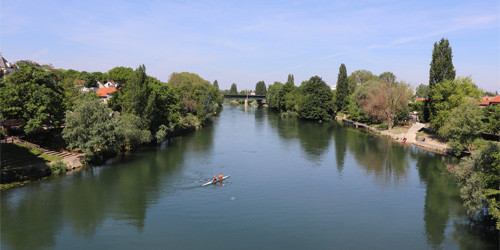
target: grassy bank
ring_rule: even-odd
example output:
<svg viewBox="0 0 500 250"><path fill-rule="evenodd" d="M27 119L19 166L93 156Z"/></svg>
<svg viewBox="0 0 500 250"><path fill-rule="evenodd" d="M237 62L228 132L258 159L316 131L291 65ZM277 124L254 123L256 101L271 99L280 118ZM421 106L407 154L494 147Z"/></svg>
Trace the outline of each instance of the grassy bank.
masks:
<svg viewBox="0 0 500 250"><path fill-rule="evenodd" d="M67 166L63 163L61 161L64 157L41 153L41 149L32 148L23 144L9 143L1 143L1 179L0 190L4 191L11 188L24 185L34 180L38 180L55 174L60 174L66 172Z"/></svg>

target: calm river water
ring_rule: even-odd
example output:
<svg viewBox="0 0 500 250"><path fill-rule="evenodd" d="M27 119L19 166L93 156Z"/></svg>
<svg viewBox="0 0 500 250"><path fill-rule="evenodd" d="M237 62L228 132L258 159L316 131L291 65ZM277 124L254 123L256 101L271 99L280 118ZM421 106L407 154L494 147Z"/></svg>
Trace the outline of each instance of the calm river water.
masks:
<svg viewBox="0 0 500 250"><path fill-rule="evenodd" d="M149 148L121 156L105 166L89 168L68 176L39 182L1 194L1 249L35 249L44 248L67 249L434 249L498 249L498 235L485 233L468 221L458 196L458 190L453 178L446 171L446 165L451 159L354 130L335 123L313 123L290 119L281 119L279 115L264 109L225 106L223 111L212 126L170 141L160 147ZM200 186L212 176L221 173L232 176L221 185Z"/></svg>

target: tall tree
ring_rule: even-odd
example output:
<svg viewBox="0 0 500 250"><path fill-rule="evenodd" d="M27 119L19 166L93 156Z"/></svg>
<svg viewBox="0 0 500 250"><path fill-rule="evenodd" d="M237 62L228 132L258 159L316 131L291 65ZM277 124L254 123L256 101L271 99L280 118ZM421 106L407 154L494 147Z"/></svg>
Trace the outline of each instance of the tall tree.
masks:
<svg viewBox="0 0 500 250"><path fill-rule="evenodd" d="M452 49L448 40L449 39L442 38L439 42L435 42L432 54L432 59L430 64L429 79L429 87L431 91L427 101L424 102L425 109L424 114L424 118L427 122L435 114L435 106L432 101L434 92L432 92L436 84L437 84L446 80L454 81L456 74L452 61Z"/></svg>
<svg viewBox="0 0 500 250"><path fill-rule="evenodd" d="M446 123L439 131L439 133L442 137L449 138L451 147L455 150L455 154L460 155L466 148L470 153L473 149L473 144L476 139L480 138L480 133L482 126L482 111L475 100L471 99L467 99L457 107L451 110Z"/></svg>
<svg viewBox="0 0 500 250"><path fill-rule="evenodd" d="M231 86L229 94L233 95L237 95L238 94L236 82L235 84L234 82Z"/></svg>
<svg viewBox="0 0 500 250"><path fill-rule="evenodd" d="M349 93L354 93L356 87L371 80L373 80L377 79L377 76L372 73L371 71L365 70L357 70L353 72L352 72L348 78L349 86Z"/></svg>
<svg viewBox="0 0 500 250"><path fill-rule="evenodd" d="M289 82L293 84L294 84L294 75L293 74L289 74L288 77L287 82Z"/></svg>
<svg viewBox="0 0 500 250"><path fill-rule="evenodd" d="M349 86L347 78L347 74L345 65L342 63L339 69L339 71L337 83L335 100L336 102L335 104L337 111L343 111L347 109L349 92Z"/></svg>
<svg viewBox="0 0 500 250"><path fill-rule="evenodd" d="M391 72L385 72L381 74L380 73L379 78L382 81L390 82L388 83L392 84L396 82L396 76Z"/></svg>
<svg viewBox="0 0 500 250"><path fill-rule="evenodd" d="M330 116L331 112L333 112L332 93L330 87L318 76L312 76L309 80L302 83L300 87L300 91L302 95L299 106L298 110L298 114L299 118L309 120L321 120L326 118Z"/></svg>
<svg viewBox="0 0 500 250"><path fill-rule="evenodd" d="M116 67L108 71L108 77L113 81L123 85L124 84L126 83L133 74L134 70L132 68L128 67Z"/></svg>
<svg viewBox="0 0 500 250"><path fill-rule="evenodd" d="M52 126L59 126L64 116L63 94L62 89L58 83L58 79L55 73L38 68L31 64L22 64L19 69L13 74L6 77L0 85L0 98L2 101L1 116L2 120L13 119L20 119L26 121L21 127L25 133L35 132L43 129L43 125Z"/></svg>
<svg viewBox="0 0 500 250"><path fill-rule="evenodd" d="M267 91L265 82L264 81L260 81L256 83L255 92L256 95L266 95Z"/></svg>
<svg viewBox="0 0 500 250"><path fill-rule="evenodd" d="M379 119L387 120L388 127L389 131L391 129L397 112L407 107L408 102L411 95L411 90L408 84L401 82L396 82L392 84L387 81L379 81L374 83L368 91L365 99L360 100L362 106L365 112L370 116Z"/></svg>
<svg viewBox="0 0 500 250"><path fill-rule="evenodd" d="M460 188L460 197L462 198L464 205L467 209L467 213L474 219L479 219L485 216L490 217L495 221L497 230L500 230L500 202L499 198L500 190L500 151L497 143L488 142L487 145L474 151L471 156L461 161L459 165L450 169L453 174L457 177Z"/></svg>
<svg viewBox="0 0 500 250"><path fill-rule="evenodd" d="M448 121L451 110L457 107L467 99L470 98L478 100L481 92L477 87L470 77L464 78L460 77L453 81L449 80L436 84L430 91L431 101L434 108L434 112L430 118L430 123L431 127L434 131L439 132L440 128L445 125Z"/></svg>
<svg viewBox="0 0 500 250"><path fill-rule="evenodd" d="M74 111L68 111L66 115L66 120L65 127L62 133L63 138L68 144L68 149L80 149L86 154L87 160L102 160L105 156L115 154L119 151L121 143L120 127L121 121L120 116L112 117L112 110L101 104L96 95L88 94L76 101Z"/></svg>
<svg viewBox="0 0 500 250"><path fill-rule="evenodd" d="M213 87L217 89L218 91L219 89L218 81L216 79L213 84Z"/></svg>
<svg viewBox="0 0 500 250"><path fill-rule="evenodd" d="M275 109L279 109L279 93L281 89L282 89L284 85L281 83L276 81L274 84L271 84L268 89L266 97L266 101L270 108Z"/></svg>
<svg viewBox="0 0 500 250"><path fill-rule="evenodd" d="M132 113L141 117L142 117L144 109L147 104L148 95L149 96L146 79L147 79L146 70L144 65L140 65L134 72L130 77L125 86L123 92L124 108L126 113Z"/></svg>

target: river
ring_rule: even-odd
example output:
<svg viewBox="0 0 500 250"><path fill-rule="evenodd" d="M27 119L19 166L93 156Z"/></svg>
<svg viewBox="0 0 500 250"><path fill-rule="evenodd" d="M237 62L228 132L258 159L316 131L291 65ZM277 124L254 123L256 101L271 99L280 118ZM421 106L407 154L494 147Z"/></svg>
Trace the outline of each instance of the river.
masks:
<svg viewBox="0 0 500 250"><path fill-rule="evenodd" d="M213 125L171 140L161 146L151 147L125 154L103 166L91 167L70 175L37 182L1 194L1 249L270 249L498 249L498 236L484 231L467 219L458 194L458 189L453 178L446 170L446 164L454 160L444 156L422 151L412 146L406 146L335 123L304 122L291 118L283 119L277 114L262 108L244 108L240 106L225 106ZM201 187L210 177L221 173L232 177L220 184Z"/></svg>

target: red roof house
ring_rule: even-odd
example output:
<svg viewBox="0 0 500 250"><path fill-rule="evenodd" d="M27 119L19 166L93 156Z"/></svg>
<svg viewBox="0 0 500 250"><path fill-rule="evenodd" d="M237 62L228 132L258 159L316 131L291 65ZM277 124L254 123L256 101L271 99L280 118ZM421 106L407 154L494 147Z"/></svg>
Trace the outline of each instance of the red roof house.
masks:
<svg viewBox="0 0 500 250"><path fill-rule="evenodd" d="M113 93L117 91L117 88L115 87L102 87L104 88L99 88L96 93L99 97L104 98L110 98Z"/></svg>
<svg viewBox="0 0 500 250"><path fill-rule="evenodd" d="M481 97L481 101L480 101L479 105L483 107L485 106L494 105L499 105L500 103L500 95L499 95L495 97Z"/></svg>

